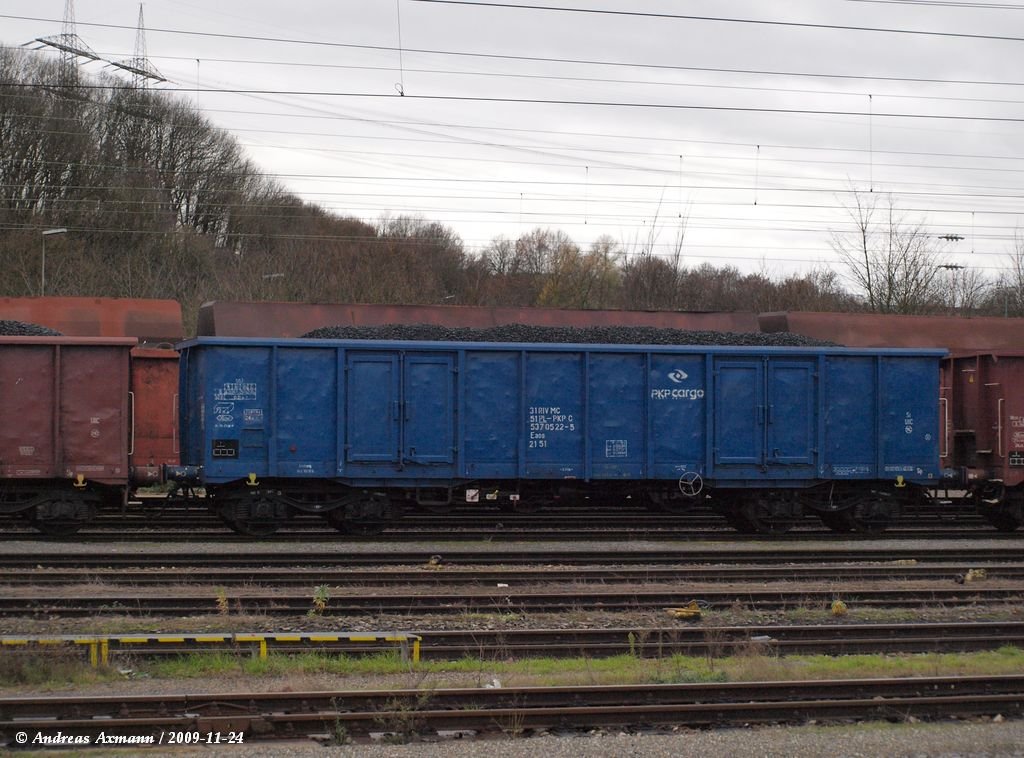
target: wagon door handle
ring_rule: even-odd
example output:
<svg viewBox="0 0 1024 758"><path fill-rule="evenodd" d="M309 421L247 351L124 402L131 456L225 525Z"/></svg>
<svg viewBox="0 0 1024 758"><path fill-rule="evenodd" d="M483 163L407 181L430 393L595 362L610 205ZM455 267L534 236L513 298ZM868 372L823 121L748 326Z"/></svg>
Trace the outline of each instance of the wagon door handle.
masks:
<svg viewBox="0 0 1024 758"><path fill-rule="evenodd" d="M172 409L172 437L173 453L177 454L180 453L179 439L178 435L179 417L179 396L176 392L173 396Z"/></svg>
<svg viewBox="0 0 1024 758"><path fill-rule="evenodd" d="M774 424L774 405L770 403L767 407L767 424Z"/></svg>
<svg viewBox="0 0 1024 758"><path fill-rule="evenodd" d="M128 455L130 456L134 454L135 441L135 393L132 391L128 391L130 406L129 412L131 421L129 431L129 438Z"/></svg>
<svg viewBox="0 0 1024 758"><path fill-rule="evenodd" d="M997 453L1000 457L1003 456L1003 414L1004 398L999 398L997 406Z"/></svg>

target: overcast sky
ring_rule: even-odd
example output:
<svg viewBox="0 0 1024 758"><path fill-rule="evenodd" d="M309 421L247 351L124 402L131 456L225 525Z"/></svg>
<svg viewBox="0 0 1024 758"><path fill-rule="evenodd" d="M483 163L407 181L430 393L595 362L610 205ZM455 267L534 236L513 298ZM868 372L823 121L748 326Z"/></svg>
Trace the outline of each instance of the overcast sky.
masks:
<svg viewBox="0 0 1024 758"><path fill-rule="evenodd" d="M151 0L144 5L148 59L169 80L152 88L175 91L237 137L255 163L296 194L333 212L375 221L384 214L415 214L447 224L475 251L500 234L512 238L538 226L562 230L584 248L604 234L634 250L652 237L665 254L685 222L684 260L783 273L837 265L829 231L847 229L851 190L894 194L897 207L935 233L964 236L950 247L952 262L998 274L1024 217L1024 2L931 0L717 0L593 0L524 2L514 6L408 0L356 0L325 2ZM132 58L140 4L126 0L76 0L77 35L106 59ZM17 45L61 32L64 0L5 0L0 6L3 43ZM100 72L104 64L92 62L82 71Z"/></svg>

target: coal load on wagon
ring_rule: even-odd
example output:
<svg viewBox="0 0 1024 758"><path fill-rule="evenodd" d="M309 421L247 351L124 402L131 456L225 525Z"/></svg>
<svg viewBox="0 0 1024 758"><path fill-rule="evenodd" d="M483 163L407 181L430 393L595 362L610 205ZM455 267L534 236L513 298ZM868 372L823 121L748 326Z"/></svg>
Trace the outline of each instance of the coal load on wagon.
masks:
<svg viewBox="0 0 1024 758"><path fill-rule="evenodd" d="M345 325L319 328L306 333L302 337L317 339L513 343L668 345L775 347L824 347L837 346L832 342L819 340L793 333L743 333L633 326L558 327L512 324L484 328L452 327L424 324L390 324L381 326L357 326Z"/></svg>
<svg viewBox="0 0 1024 758"><path fill-rule="evenodd" d="M62 336L62 333L41 325L15 320L4 320L0 319L0 336Z"/></svg>

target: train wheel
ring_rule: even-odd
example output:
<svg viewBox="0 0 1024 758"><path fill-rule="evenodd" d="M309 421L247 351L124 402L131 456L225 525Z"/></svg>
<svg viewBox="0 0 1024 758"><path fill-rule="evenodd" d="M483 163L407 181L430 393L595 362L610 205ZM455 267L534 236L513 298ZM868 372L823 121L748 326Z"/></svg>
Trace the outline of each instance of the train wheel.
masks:
<svg viewBox="0 0 1024 758"><path fill-rule="evenodd" d="M796 522L796 517L785 500L767 497L757 497L748 500L740 505L740 513L745 521L749 523L753 531L764 534L782 534L791 530Z"/></svg>
<svg viewBox="0 0 1024 758"><path fill-rule="evenodd" d="M865 534L878 534L883 532L892 524L899 514L900 509L897 500L884 492L873 492L870 500L863 501L855 505L849 512L854 531Z"/></svg>
<svg viewBox="0 0 1024 758"><path fill-rule="evenodd" d="M1012 532L1017 530L1022 524L1021 519L1012 513L1004 510L995 511L991 510L984 512L985 519L1000 532Z"/></svg>
<svg viewBox="0 0 1024 758"><path fill-rule="evenodd" d="M799 503L791 497L784 494L768 493L764 494L744 496L739 503L739 513L743 520L749 523L753 531L763 535L782 535L796 527L802 512Z"/></svg>
<svg viewBox="0 0 1024 758"><path fill-rule="evenodd" d="M247 536L261 538L271 536L278 531L286 512L279 504L266 497L257 498L237 498L224 499L217 504L220 517L228 527L237 533Z"/></svg>
<svg viewBox="0 0 1024 758"><path fill-rule="evenodd" d="M675 489L650 489L643 492L642 499L647 509L675 515L681 515L687 513L695 506L703 502L704 496L699 492L692 494L686 494Z"/></svg>
<svg viewBox="0 0 1024 758"><path fill-rule="evenodd" d="M1001 532L1012 532L1019 528L1024 522L1024 497L1018 488L1004 488L999 482L998 486L991 484L975 493L975 506L977 511L992 525Z"/></svg>
<svg viewBox="0 0 1024 758"><path fill-rule="evenodd" d="M885 531L900 515L902 503L916 493L878 487L861 489L845 488L829 495L827 504L840 509L818 511L817 515L825 526L839 533L878 534ZM825 503L821 503L819 507L825 507Z"/></svg>
<svg viewBox="0 0 1024 758"><path fill-rule="evenodd" d="M278 530L280 524L276 521L265 520L259 519L224 519L225 524L234 531L239 534L252 537L263 538L273 536Z"/></svg>
<svg viewBox="0 0 1024 758"><path fill-rule="evenodd" d="M341 533L357 536L375 536L381 534L394 516L394 507L389 496L382 492L366 492L361 498L328 512L325 516L329 523Z"/></svg>
<svg viewBox="0 0 1024 758"><path fill-rule="evenodd" d="M386 522L378 520L349 520L332 524L338 531L344 534L348 534L354 536L376 536L381 534L386 527Z"/></svg>
<svg viewBox="0 0 1024 758"><path fill-rule="evenodd" d="M30 518L31 525L45 535L52 537L66 537L77 533L81 528L95 517L95 508L90 504L76 498L65 496L53 500L34 509Z"/></svg>
<svg viewBox="0 0 1024 758"><path fill-rule="evenodd" d="M746 534L754 533L758 530L749 522L739 506L731 506L721 511L720 514L729 526L738 532Z"/></svg>
<svg viewBox="0 0 1024 758"><path fill-rule="evenodd" d="M851 513L847 510L842 511L824 511L817 514L823 525L833 531L840 533L848 533L855 530L855 526L852 520Z"/></svg>
<svg viewBox="0 0 1024 758"><path fill-rule="evenodd" d="M76 534L84 524L78 521L50 520L44 521L33 521L32 526L42 533L50 537L67 537Z"/></svg>

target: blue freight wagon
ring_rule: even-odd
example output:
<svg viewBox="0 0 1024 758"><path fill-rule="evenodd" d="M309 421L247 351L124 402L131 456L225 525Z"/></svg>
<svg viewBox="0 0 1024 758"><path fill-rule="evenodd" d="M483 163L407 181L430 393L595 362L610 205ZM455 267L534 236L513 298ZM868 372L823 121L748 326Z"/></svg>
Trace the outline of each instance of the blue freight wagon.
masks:
<svg viewBox="0 0 1024 758"><path fill-rule="evenodd" d="M576 497L586 502L641 502L673 511L706 502L739 529L778 532L811 511L837 531L883 527L911 491L939 481L939 363L944 350L595 345L198 338L181 345L182 476L205 486L218 513L233 527L246 533L268 533L295 512L319 513L344 532L363 533L378 530L403 509L471 502L536 506L554 498Z"/></svg>

